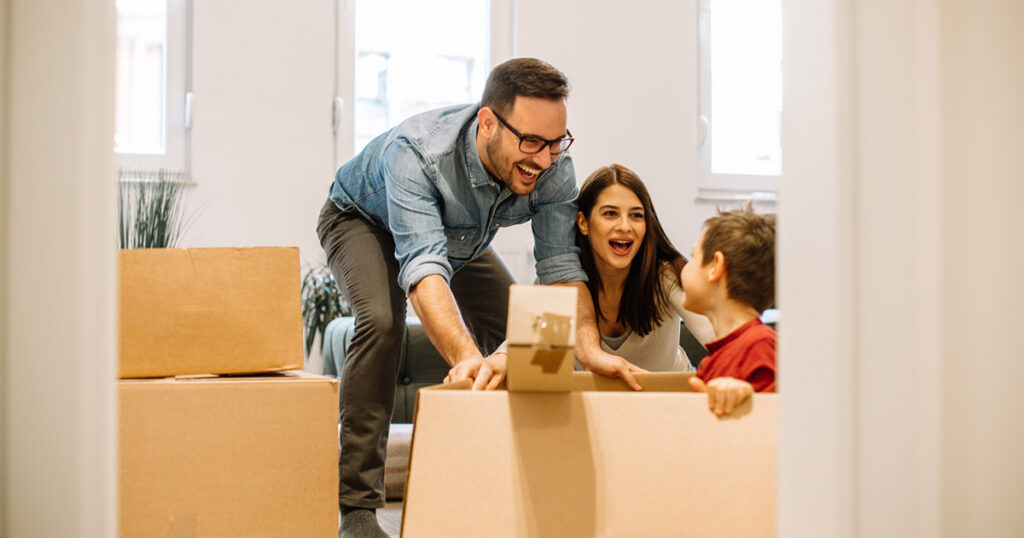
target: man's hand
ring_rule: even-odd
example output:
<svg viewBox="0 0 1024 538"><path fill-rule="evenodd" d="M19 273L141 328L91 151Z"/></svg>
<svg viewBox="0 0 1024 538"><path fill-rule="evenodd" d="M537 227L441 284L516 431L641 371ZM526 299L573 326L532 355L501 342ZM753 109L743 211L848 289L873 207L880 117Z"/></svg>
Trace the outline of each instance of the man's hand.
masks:
<svg viewBox="0 0 1024 538"><path fill-rule="evenodd" d="M642 391L642 387L636 380L633 374L638 372L645 373L649 372L627 361L621 357L607 353L602 350L599 350L592 353L588 360L585 362L581 360L587 370L602 375L610 377L618 377L624 380L626 384L636 391Z"/></svg>
<svg viewBox="0 0 1024 538"><path fill-rule="evenodd" d="M713 379L706 383L696 376L692 376L689 381L692 388L698 392L706 392L708 396L708 402L709 408L715 415L720 416L729 414L755 392L752 385L745 381L730 377L721 377Z"/></svg>
<svg viewBox="0 0 1024 538"><path fill-rule="evenodd" d="M443 383L451 383L466 379L473 379L473 390L493 390L498 386L504 377L507 360L507 355L503 353L496 353L488 357L480 359L464 359L451 368Z"/></svg>

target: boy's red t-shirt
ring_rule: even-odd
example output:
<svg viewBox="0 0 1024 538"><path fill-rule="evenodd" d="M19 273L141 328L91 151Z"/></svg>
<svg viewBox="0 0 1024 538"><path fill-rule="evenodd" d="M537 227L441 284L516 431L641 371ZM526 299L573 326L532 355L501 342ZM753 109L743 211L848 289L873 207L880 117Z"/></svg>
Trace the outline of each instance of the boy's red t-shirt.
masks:
<svg viewBox="0 0 1024 538"><path fill-rule="evenodd" d="M775 371L777 334L773 329L765 325L757 318L744 324L724 337L706 344L710 354L701 363L695 375L706 382L719 377L731 377L747 381L751 384L756 392L775 392L776 388Z"/></svg>

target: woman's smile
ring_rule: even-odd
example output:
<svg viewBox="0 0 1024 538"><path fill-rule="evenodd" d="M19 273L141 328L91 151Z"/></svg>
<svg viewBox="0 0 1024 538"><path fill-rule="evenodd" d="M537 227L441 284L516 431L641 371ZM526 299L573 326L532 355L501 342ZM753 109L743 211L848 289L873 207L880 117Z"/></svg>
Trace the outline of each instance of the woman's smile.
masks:
<svg viewBox="0 0 1024 538"><path fill-rule="evenodd" d="M631 253L634 242L632 240L626 239L615 240L613 239L608 242L612 251L616 254L621 256L630 255Z"/></svg>

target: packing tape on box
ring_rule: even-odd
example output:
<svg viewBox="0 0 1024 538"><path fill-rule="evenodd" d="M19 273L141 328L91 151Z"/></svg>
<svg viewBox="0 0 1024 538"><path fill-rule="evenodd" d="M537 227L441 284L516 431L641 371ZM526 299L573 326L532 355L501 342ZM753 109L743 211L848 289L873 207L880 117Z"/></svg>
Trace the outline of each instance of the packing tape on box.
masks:
<svg viewBox="0 0 1024 538"><path fill-rule="evenodd" d="M568 346L556 347L511 345L508 349L508 359L506 377L506 385L509 392L568 392L571 388L572 378L573 348Z"/></svg>
<svg viewBox="0 0 1024 538"><path fill-rule="evenodd" d="M539 366L544 374L556 374L560 369L563 361L567 360L571 360L571 356L566 354L563 349L535 349L530 364L532 365Z"/></svg>
<svg viewBox="0 0 1024 538"><path fill-rule="evenodd" d="M573 317L549 312L543 312L535 318L533 325L534 333L539 336L539 341L552 346L565 345L570 341L570 336L573 330Z"/></svg>

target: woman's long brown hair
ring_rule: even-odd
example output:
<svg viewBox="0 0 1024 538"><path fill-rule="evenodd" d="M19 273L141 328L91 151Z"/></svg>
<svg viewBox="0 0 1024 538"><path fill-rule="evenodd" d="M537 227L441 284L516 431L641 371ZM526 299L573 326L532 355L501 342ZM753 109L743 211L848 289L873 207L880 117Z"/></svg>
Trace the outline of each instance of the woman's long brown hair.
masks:
<svg viewBox="0 0 1024 538"><path fill-rule="evenodd" d="M655 211L649 194L642 180L631 170L619 164L613 164L598 169L590 175L582 185L577 199L578 209L588 220L600 193L612 184L619 184L631 190L640 200L643 206L646 225L646 233L636 256L633 260L624 287L624 292L620 302L617 320L644 337L661 323L669 308L668 292L663 287L660 273L664 263L670 263L677 276L686 262L685 257L675 248L665 233ZM576 242L581 251L580 257L582 266L588 277L587 285L593 298L595 311L601 319L607 319L599 307L599 293L602 283L595 264L594 255L588 240L577 227Z"/></svg>

